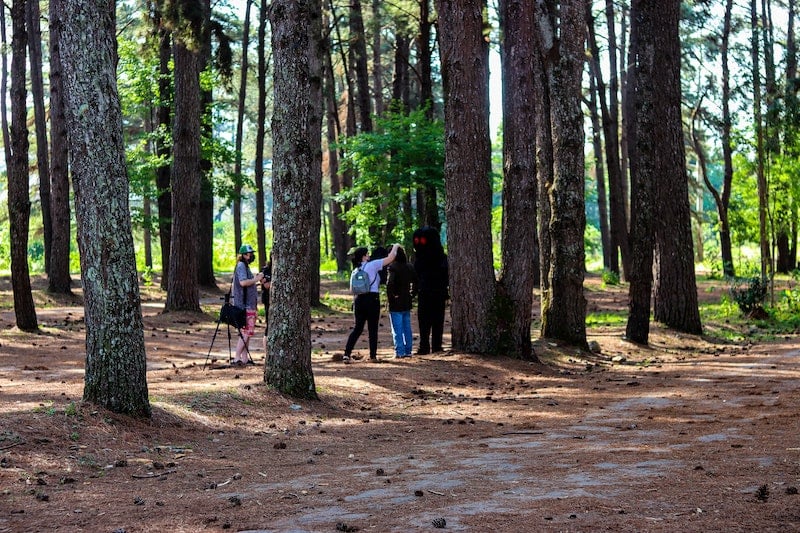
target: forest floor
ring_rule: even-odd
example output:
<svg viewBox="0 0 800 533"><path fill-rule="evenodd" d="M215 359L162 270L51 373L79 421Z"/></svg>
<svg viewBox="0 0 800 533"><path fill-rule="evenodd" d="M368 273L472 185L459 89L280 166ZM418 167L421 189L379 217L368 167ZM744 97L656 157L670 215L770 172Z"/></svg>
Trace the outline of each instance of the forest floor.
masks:
<svg viewBox="0 0 800 533"><path fill-rule="evenodd" d="M8 280L0 280L0 437L0 532L129 532L259 531L264 532L405 531L800 531L800 337L763 338L752 324L706 324L707 336L684 335L653 324L648 348L622 340L626 287L602 287L597 277L588 277L589 311L608 313L608 323L593 322L587 336L600 345L600 353L587 353L540 339L534 344L539 363L447 352L394 360L388 318L381 319L379 365L362 360L346 365L331 359L341 351L353 322L348 313L314 311L312 363L319 401L295 401L264 386L263 319L252 343L258 366L230 368L226 327L214 338L220 293L203 294L209 314L163 314L163 294L151 288L142 288L152 419L130 419L81 402L85 353L83 311L80 299L58 300L42 291L42 280L34 280L41 334L25 334L15 328ZM698 293L703 301L718 302L728 289L722 282L702 282ZM325 281L322 293L344 293L345 283ZM738 330L741 341L723 341L723 329ZM366 356L366 333L356 348Z"/></svg>

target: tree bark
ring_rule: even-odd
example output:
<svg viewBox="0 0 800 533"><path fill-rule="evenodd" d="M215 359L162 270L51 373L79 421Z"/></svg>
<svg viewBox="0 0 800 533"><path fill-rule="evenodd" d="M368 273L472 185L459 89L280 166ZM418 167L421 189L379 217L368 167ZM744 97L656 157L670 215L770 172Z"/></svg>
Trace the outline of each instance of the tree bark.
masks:
<svg viewBox="0 0 800 533"><path fill-rule="evenodd" d="M326 42L328 48L324 54L325 64L325 82L324 86L326 109L326 129L328 153L328 166L330 185L330 223L333 245L333 251L337 265L337 272L349 272L349 263L347 258L348 248L348 241L347 226L341 217L342 209L342 204L334 199L341 191L339 169L339 153L336 146L337 140L341 133L341 124L339 120L339 108L336 93L336 85L331 56L332 49L329 38Z"/></svg>
<svg viewBox="0 0 800 533"><path fill-rule="evenodd" d="M172 76L169 65L172 55L172 39L171 33L163 23L163 14L159 7L155 7L156 18L155 23L159 39L159 76L158 91L157 126L161 134L157 139L157 155L164 160L168 159L171 154L171 147L167 140L171 137L172 133L171 115L172 111L172 96L171 80ZM161 261L162 269L161 288L166 290L168 286L172 228L172 210L171 167L170 163L164 163L156 169L156 176L159 235L161 248Z"/></svg>
<svg viewBox="0 0 800 533"><path fill-rule="evenodd" d="M359 132L369 132L373 130L371 113L372 115L367 57L366 38L363 20L362 6L360 0L350 0L350 40L349 44L353 59L351 63L351 74L354 78L353 86L357 89L355 102L358 110Z"/></svg>
<svg viewBox="0 0 800 533"><path fill-rule="evenodd" d="M256 144L255 149L254 173L257 232L265 242L265 200L266 190L264 176L264 157L267 121L266 120L267 76L269 64L266 45L267 33L267 14L268 6L262 3L259 14L258 38L258 55L257 78L258 89L257 102ZM237 249L241 244L241 221L239 231L236 235ZM259 253L265 253L267 250L259 250ZM265 244L261 244L260 248L266 248ZM265 260L259 264L265 264Z"/></svg>
<svg viewBox="0 0 800 533"><path fill-rule="evenodd" d="M605 0L605 10L608 34L609 78L609 102L607 111L603 112L603 121L607 168L609 180L609 208L610 212L611 268L612 272L620 273L618 256L622 258L622 274L627 279L629 262L627 257L630 253L629 246L627 206L628 202L625 181L625 174L622 170L619 137L620 132L619 107L619 79L618 54L616 38L616 24L613 0Z"/></svg>
<svg viewBox="0 0 800 533"><path fill-rule="evenodd" d="M502 269L500 279L500 287L511 308L504 318L507 324L500 321L500 345L504 336L508 336L510 352L524 359L535 360L531 339L531 316L535 271L538 267L536 254L537 240L536 132L530 125L530 117L536 116L534 79L529 73L533 58L534 8L532 3L524 0L501 0L499 7L500 22L502 34L501 49L503 88L503 151L504 183L503 194Z"/></svg>
<svg viewBox="0 0 800 533"><path fill-rule="evenodd" d="M417 44L418 48L418 68L420 80L420 105L426 106L428 119L432 119L434 116L433 85L431 59L431 31L432 23L430 19L430 0L418 0L419 6L419 35ZM430 186L418 192L417 199L418 211L421 212L421 217L420 225L433 227L440 231L442 225L439 214L439 206L437 190L434 186Z"/></svg>
<svg viewBox="0 0 800 533"><path fill-rule="evenodd" d="M721 194L714 194L720 221L720 246L723 265L723 273L728 277L735 277L732 251L731 234L728 213L732 186L733 170L732 156L733 150L731 137L732 121L730 110L731 91L730 86L730 73L728 56L731 28L731 14L734 0L726 0L722 41L720 53L721 54L722 84L722 147L724 168L722 188Z"/></svg>
<svg viewBox="0 0 800 533"><path fill-rule="evenodd" d="M483 37L485 1L480 0L436 0L439 16L439 38L445 102L445 176L447 233L452 301L452 346L456 350L474 353L491 353L495 346L495 332L491 326L491 314L496 294L492 255L491 230L491 194L490 143L488 123L488 47Z"/></svg>
<svg viewBox="0 0 800 533"><path fill-rule="evenodd" d="M44 87L42 67L42 38L40 26L40 9L38 0L29 0L26 4L26 22L29 34L28 45L30 60L30 69L31 93L33 101L39 183L39 194L41 207L43 230L45 269L49 276L51 256L52 232L51 184L44 96Z"/></svg>
<svg viewBox="0 0 800 533"><path fill-rule="evenodd" d="M253 0L246 0L245 15L243 27L242 50L240 81L238 93L236 130L235 139L235 149L233 195L232 205L234 229L234 251L238 251L241 244L241 195L243 179L242 168L242 160L243 128L246 100L247 80L249 64L248 59L248 52L250 32L250 17ZM259 264L266 264L265 250L258 249Z"/></svg>
<svg viewBox="0 0 800 533"><path fill-rule="evenodd" d="M53 0L49 4L50 99L50 112L51 204L52 234L50 267L48 273L48 291L57 294L71 294L70 257L71 231L71 211L69 191L68 144L66 118L64 104L64 93L59 41L59 37L62 27L59 17L60 0Z"/></svg>
<svg viewBox="0 0 800 533"><path fill-rule="evenodd" d="M585 323L586 313L586 301L582 291L585 271L584 233L585 229L583 131L583 115L581 109L581 79L586 31L584 3L580 0L569 0L560 2L557 22L552 14L556 12L555 5L550 5L549 13L539 12L538 25L543 35L541 42L550 44L542 49L546 75L550 93L550 120L552 124L553 168L553 183L547 191L551 206L549 222L550 247L549 291L542 301L542 331L544 336L565 341L581 348L587 348ZM557 41L553 38L557 33L562 37Z"/></svg>
<svg viewBox="0 0 800 533"><path fill-rule="evenodd" d="M200 156L200 191L196 221L195 236L197 243L196 251L198 284L203 287L213 289L217 288L213 267L214 203L214 188L212 183L213 163L201 149ZM199 71L204 72L210 65L212 61L211 8L210 0L203 0L197 3L201 8L203 18L202 23L200 52L199 57ZM201 139L211 140L214 134L212 116L213 94L211 88L201 86L200 93Z"/></svg>
<svg viewBox="0 0 800 533"><path fill-rule="evenodd" d="M28 260L28 233L30 225L31 202L29 195L28 154L29 147L27 123L26 92L26 49L28 36L26 30L26 0L14 0L11 7L12 29L11 95L11 121L10 134L11 158L7 161L8 171L8 202L11 267L11 276L16 326L22 330L31 332L39 329L31 289Z"/></svg>
<svg viewBox="0 0 800 533"><path fill-rule="evenodd" d="M317 43L310 42L311 28L319 23L312 20L320 15L319 0L274 0L271 5L269 15L272 26L272 45L275 66L274 107L272 122L273 142L273 181L275 191L273 221L273 279L268 324L268 359L264 377L266 383L283 393L302 398L317 399L311 363L310 304L308 298L297 298L297 294L305 294L309 275L309 239L295 236L310 236L314 216L319 218L319 211L314 212L312 199L314 150L309 141L311 135L321 135L311 129L318 123L310 118L312 91L310 56L318 52Z"/></svg>
<svg viewBox="0 0 800 533"><path fill-rule="evenodd" d="M769 197L765 169L765 153L762 108L760 56L760 48L758 30L757 0L751 0L750 8L751 22L751 47L753 90L753 118L756 137L756 169L759 204L759 236L761 255L760 261L761 267L761 277L765 280L771 278L772 270L771 253L769 243L769 232L767 216L769 205Z"/></svg>
<svg viewBox="0 0 800 533"><path fill-rule="evenodd" d="M382 10L381 6L383 2L380 0L372 0L372 11L373 17L372 24L373 32L372 30L373 42L372 67L373 91L375 103L375 114L380 118L384 113L385 108L383 94L383 76L382 53Z"/></svg>
<svg viewBox="0 0 800 533"><path fill-rule="evenodd" d="M646 0L634 0L631 7L630 70L629 104L635 112L630 118L627 134L631 149L630 165L631 173L631 266L629 278L629 313L625 336L633 342L647 344L649 337L650 307L652 293L655 210L655 183L657 172L657 152L660 148L658 133L660 129L656 112L655 77L657 45L654 34L657 30L661 7L653 5Z"/></svg>
<svg viewBox="0 0 800 533"><path fill-rule="evenodd" d="M307 125L308 141L312 159L309 171L311 209L308 262L310 266L307 287L308 298L311 306L320 306L320 265L321 261L320 246L320 238L322 214L322 121L324 110L322 84L323 80L322 59L325 53L322 19L321 0L309 1L309 28L308 70L310 95L309 100L310 105Z"/></svg>
<svg viewBox="0 0 800 533"><path fill-rule="evenodd" d="M605 100L605 88L599 58L599 48L596 41L594 26L594 18L591 8L591 3L587 3L586 11L589 46L591 53L589 61L590 73L589 102L593 136L594 165L596 178L598 212L604 268L619 274L618 253L618 243L612 249L607 202L607 198L605 174L605 166L603 160L603 145L602 138L605 128L600 126L601 122L598 113L598 103L603 118L602 122L605 126L608 115L607 106ZM612 259L616 265L612 269Z"/></svg>
<svg viewBox="0 0 800 533"><path fill-rule="evenodd" d="M670 327L686 333L701 334L702 330L698 307L690 208L681 105L681 49L679 37L680 0L664 0L659 7L658 27L654 28L655 52L654 86L659 88L658 97L653 103L660 136L657 153L656 200L657 215L655 219L654 319Z"/></svg>
<svg viewBox="0 0 800 533"><path fill-rule="evenodd" d="M173 123L173 162L171 175L172 203L173 216L170 249L168 290L165 311L200 311L198 281L196 225L199 208L201 179L200 158L200 119L199 50L190 49L185 37L176 35L174 44L175 112ZM199 21L195 26L195 36L199 39Z"/></svg>
<svg viewBox="0 0 800 533"><path fill-rule="evenodd" d="M138 416L150 416L146 378L146 362L142 319L128 200L128 186L122 128L122 118L116 86L115 3L107 0L65 0L61 5L62 26L59 33L74 189L85 306L86 336L86 372L83 398L115 412Z"/></svg>

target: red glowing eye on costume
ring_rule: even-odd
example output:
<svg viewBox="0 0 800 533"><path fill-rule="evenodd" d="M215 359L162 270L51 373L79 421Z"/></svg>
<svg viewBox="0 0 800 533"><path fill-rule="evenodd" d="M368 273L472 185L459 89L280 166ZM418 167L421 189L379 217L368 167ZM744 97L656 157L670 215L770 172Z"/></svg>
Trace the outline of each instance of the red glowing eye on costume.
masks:
<svg viewBox="0 0 800 533"><path fill-rule="evenodd" d="M421 237L420 239L420 243L421 245L425 245L426 243L426 239L425 237Z"/></svg>

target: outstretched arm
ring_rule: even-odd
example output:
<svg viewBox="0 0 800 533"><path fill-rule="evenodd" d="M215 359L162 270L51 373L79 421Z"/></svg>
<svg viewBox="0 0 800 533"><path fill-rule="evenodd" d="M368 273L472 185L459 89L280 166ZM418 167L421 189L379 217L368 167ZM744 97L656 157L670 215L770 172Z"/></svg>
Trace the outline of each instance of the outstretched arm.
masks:
<svg viewBox="0 0 800 533"><path fill-rule="evenodd" d="M393 245L387 257L383 259L383 261L382 265L385 266L389 265L391 263L395 260L399 246L399 244L393 244Z"/></svg>

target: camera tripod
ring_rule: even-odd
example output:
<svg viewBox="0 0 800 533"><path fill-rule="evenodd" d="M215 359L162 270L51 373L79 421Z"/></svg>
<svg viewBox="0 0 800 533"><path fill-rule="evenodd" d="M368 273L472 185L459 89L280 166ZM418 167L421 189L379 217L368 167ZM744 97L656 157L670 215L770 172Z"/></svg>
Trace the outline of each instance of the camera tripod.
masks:
<svg viewBox="0 0 800 533"><path fill-rule="evenodd" d="M206 368L215 340L220 329L220 325L222 322L221 314L217 321L216 326L208 352L208 353L203 366L203 371ZM227 329L227 335L229 351L229 366L232 362L232 342L231 325L226 323ZM239 327L235 327L238 334L239 339L241 339L245 346L245 350L248 355L249 360L255 361L250 353L249 348L245 340Z"/></svg>

